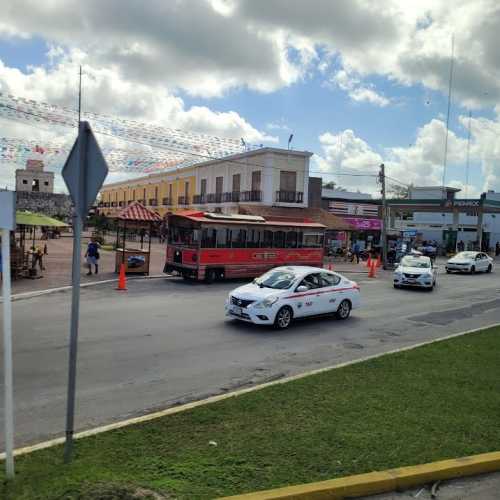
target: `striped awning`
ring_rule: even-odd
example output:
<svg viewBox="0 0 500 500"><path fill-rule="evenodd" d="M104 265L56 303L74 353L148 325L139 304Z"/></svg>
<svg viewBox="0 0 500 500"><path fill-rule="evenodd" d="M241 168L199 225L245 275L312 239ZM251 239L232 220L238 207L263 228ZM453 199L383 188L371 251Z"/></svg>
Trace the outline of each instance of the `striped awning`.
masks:
<svg viewBox="0 0 500 500"><path fill-rule="evenodd" d="M143 222L161 222L162 218L157 213L152 211L148 209L140 203L135 201L126 207L118 214L116 218L120 220L134 221Z"/></svg>

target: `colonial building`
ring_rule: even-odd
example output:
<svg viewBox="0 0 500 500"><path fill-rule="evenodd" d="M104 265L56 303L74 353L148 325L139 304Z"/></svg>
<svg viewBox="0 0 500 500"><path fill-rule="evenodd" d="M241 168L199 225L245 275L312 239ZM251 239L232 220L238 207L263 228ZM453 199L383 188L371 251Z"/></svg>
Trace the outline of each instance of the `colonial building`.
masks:
<svg viewBox="0 0 500 500"><path fill-rule="evenodd" d="M126 181L106 185L102 188L99 203L99 213L113 216L123 207L133 201L138 201L162 215L179 209L194 208L202 210L229 213L238 213L241 204L283 207L307 207L309 192L309 160L313 153L273 148L262 148L218 159L206 161L195 165Z"/></svg>
<svg viewBox="0 0 500 500"><path fill-rule="evenodd" d="M53 193L54 187L54 173L50 172L44 171L44 164L42 160L34 159L27 160L26 169L16 169L16 192L30 192Z"/></svg>

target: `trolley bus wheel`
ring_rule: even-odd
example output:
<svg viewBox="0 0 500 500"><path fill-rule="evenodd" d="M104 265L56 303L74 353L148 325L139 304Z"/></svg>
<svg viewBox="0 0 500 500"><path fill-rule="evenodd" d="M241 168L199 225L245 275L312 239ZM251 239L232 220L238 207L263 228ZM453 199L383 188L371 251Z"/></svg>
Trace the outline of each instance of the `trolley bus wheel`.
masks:
<svg viewBox="0 0 500 500"><path fill-rule="evenodd" d="M217 271L214 269L210 269L206 271L205 277L205 281L210 284L216 281L216 280L218 276Z"/></svg>

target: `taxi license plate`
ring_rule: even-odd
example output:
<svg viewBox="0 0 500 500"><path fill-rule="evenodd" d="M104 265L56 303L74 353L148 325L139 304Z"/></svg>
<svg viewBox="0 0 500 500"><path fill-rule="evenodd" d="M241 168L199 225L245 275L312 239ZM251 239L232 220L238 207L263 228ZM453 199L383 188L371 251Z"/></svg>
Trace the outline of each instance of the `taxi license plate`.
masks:
<svg viewBox="0 0 500 500"><path fill-rule="evenodd" d="M233 305L232 309L231 309L234 314L237 315L241 316L242 314L242 308L234 306Z"/></svg>

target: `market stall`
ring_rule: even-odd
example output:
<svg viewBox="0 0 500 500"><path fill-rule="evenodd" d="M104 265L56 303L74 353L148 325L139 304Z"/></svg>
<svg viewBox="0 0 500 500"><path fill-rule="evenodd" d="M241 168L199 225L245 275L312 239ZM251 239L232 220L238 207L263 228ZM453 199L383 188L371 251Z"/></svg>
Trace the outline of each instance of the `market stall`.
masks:
<svg viewBox="0 0 500 500"><path fill-rule="evenodd" d="M154 228L162 222L162 218L155 212L148 209L138 202L132 202L129 206L123 209L116 217L117 223L115 265L115 272L119 272L122 264L124 264L126 273L145 274L149 274L151 247L151 239ZM127 240L127 235L134 235L136 241L132 242Z"/></svg>
<svg viewBox="0 0 500 500"><path fill-rule="evenodd" d="M57 230L64 227L68 227L68 224L43 214L27 211L16 211L16 232L11 240L11 270L13 279L24 277L35 279L42 277L41 271L43 270L43 256L46 252L46 244L36 246L36 232L37 228L42 228L42 237L46 236L51 231Z"/></svg>

